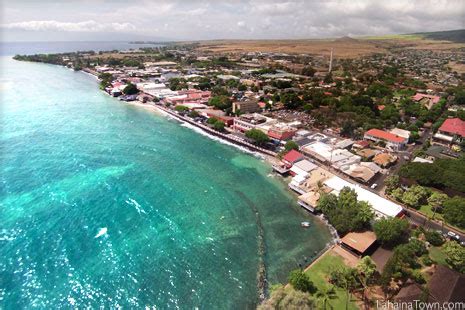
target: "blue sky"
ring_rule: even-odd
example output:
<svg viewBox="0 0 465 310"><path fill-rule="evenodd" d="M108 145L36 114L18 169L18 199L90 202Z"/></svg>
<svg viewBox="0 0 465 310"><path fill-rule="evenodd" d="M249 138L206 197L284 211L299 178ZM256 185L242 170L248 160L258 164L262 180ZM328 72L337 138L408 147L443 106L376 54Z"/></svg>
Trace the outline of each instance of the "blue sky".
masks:
<svg viewBox="0 0 465 310"><path fill-rule="evenodd" d="M216 1L196 0L187 1L175 0L148 1L144 0L125 1L121 0L72 0L66 1L34 0L2 0L2 16L0 25L3 41L121 40L192 40L215 39L292 39L391 34L458 29L465 29L465 0L402 0L380 1L354 0L305 1L245 0Z"/></svg>

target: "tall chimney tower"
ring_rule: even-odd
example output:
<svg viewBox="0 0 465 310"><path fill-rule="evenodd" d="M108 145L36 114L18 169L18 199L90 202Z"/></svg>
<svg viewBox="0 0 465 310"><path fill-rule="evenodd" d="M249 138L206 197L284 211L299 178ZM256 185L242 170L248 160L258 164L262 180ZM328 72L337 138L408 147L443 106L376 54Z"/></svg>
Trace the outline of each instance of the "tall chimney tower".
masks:
<svg viewBox="0 0 465 310"><path fill-rule="evenodd" d="M330 59L329 67L329 71L327 72L331 73L332 69L333 53L333 48L331 48Z"/></svg>

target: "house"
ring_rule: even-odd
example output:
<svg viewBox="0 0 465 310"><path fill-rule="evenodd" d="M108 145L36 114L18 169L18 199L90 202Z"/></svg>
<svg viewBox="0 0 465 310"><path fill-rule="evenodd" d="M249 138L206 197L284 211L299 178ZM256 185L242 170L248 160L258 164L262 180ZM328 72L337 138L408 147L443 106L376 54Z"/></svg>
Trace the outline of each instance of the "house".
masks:
<svg viewBox="0 0 465 310"><path fill-rule="evenodd" d="M416 93L415 95L411 97L412 100L416 102L418 102L424 105L427 109L431 109L433 105L438 103L440 101L440 97L438 96L424 94L420 93Z"/></svg>
<svg viewBox="0 0 465 310"><path fill-rule="evenodd" d="M428 300L430 302L437 302L441 303L454 302L464 302L465 298L465 275L441 265L437 265L435 271L430 280L428 284L428 289L430 296Z"/></svg>
<svg viewBox="0 0 465 310"><path fill-rule="evenodd" d="M361 257L365 255L368 251L370 249L374 246L377 239L375 233L371 231L367 231L363 232L350 232L344 236L341 240L341 247L347 250L351 253L357 256Z"/></svg>
<svg viewBox="0 0 465 310"><path fill-rule="evenodd" d="M393 134L403 138L409 140L410 136L410 131L402 129L396 128L393 129L389 131L389 132Z"/></svg>
<svg viewBox="0 0 465 310"><path fill-rule="evenodd" d="M373 159L373 162L379 166L383 168L386 168L390 166L396 162L398 158L396 156L386 153L380 153L376 155L375 155Z"/></svg>
<svg viewBox="0 0 465 310"><path fill-rule="evenodd" d="M370 140L376 142L382 142L386 143L386 147L395 151L403 150L408 142L408 139L405 138L392 133L388 132L378 129L371 129L366 132L365 131L364 139L366 140Z"/></svg>
<svg viewBox="0 0 465 310"><path fill-rule="evenodd" d="M370 142L365 140L358 140L360 141L356 141L352 146L352 149L362 149L367 148L370 144Z"/></svg>
<svg viewBox="0 0 465 310"><path fill-rule="evenodd" d="M304 156L299 152L294 150L290 150L286 155L285 154L282 160L283 163L290 168L291 167L297 162L304 159Z"/></svg>
<svg viewBox="0 0 465 310"><path fill-rule="evenodd" d="M409 283L401 289L398 293L394 298L395 301L399 303L410 303L414 304L416 300L417 301L423 300L427 295L424 291L424 290L419 284L415 283Z"/></svg>
<svg viewBox="0 0 465 310"><path fill-rule="evenodd" d="M458 144L465 141L465 122L459 118L451 118L445 120L438 130L438 131L433 137L433 142L435 143L449 146L454 144Z"/></svg>

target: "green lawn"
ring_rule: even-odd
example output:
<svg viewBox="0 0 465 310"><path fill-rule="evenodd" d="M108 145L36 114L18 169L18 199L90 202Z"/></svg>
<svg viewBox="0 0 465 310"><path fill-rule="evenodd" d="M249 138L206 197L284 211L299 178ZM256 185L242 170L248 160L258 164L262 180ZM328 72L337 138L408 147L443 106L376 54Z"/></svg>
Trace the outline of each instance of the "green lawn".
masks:
<svg viewBox="0 0 465 310"><path fill-rule="evenodd" d="M442 251L442 248L440 247L435 247L431 246L429 250L429 254L432 260L433 260L438 263L438 264L447 266L447 264L445 260L446 256L445 255Z"/></svg>
<svg viewBox="0 0 465 310"><path fill-rule="evenodd" d="M338 256L329 253L324 256L317 262L305 273L309 275L311 280L318 289L326 288L332 286L327 280L330 271L337 268L341 268L345 266L342 258ZM327 304L327 309L345 309L346 301L346 292L341 289L335 288L336 295L334 299L330 300ZM359 309L352 300L349 301L349 305L348 309ZM318 308L322 307L322 305L318 305Z"/></svg>
<svg viewBox="0 0 465 310"><path fill-rule="evenodd" d="M434 214L434 219L439 220L443 220L443 218L441 214L436 212L435 215L434 212L432 210L430 205L424 205L420 207L419 211L425 215L431 218L433 217L433 213Z"/></svg>

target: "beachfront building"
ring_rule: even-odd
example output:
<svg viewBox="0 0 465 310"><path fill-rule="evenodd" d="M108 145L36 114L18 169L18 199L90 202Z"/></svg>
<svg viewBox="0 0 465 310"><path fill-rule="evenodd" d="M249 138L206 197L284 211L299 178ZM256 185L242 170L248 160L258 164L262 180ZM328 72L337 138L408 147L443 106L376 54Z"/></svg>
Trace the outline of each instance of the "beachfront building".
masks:
<svg viewBox="0 0 465 310"><path fill-rule="evenodd" d="M302 194L298 197L298 204L304 208L305 209L313 213L315 212L320 196L320 193L317 191L311 191L306 193Z"/></svg>
<svg viewBox="0 0 465 310"><path fill-rule="evenodd" d="M403 209L401 206L374 193L363 188L359 185L354 184L344 180L338 176L334 176L323 182L325 185L333 190L331 193L338 195L341 190L345 187L347 187L355 191L357 195L358 200L365 201L369 203L374 213L377 218L394 217L398 217L402 215Z"/></svg>
<svg viewBox="0 0 465 310"><path fill-rule="evenodd" d="M304 158L303 154L302 154L299 152L294 150L290 150L286 155L285 154L282 160L283 163L290 168L291 167L296 163L299 161L303 160Z"/></svg>
<svg viewBox="0 0 465 310"><path fill-rule="evenodd" d="M268 130L267 135L272 139L280 141L285 141L290 139L294 136L297 129L285 123L276 123L271 126Z"/></svg>
<svg viewBox="0 0 465 310"><path fill-rule="evenodd" d="M185 103L197 103L206 104L210 98L211 96L211 92L209 91L193 90L185 90L183 91L179 91L178 90L177 95L168 97L164 101L167 102L173 105L185 105Z"/></svg>
<svg viewBox="0 0 465 310"><path fill-rule="evenodd" d="M167 88L165 84L161 83L149 82L145 82L141 83L137 83L136 86L139 90L154 97L161 99L166 97L173 96L177 95L177 92L171 90L171 89Z"/></svg>
<svg viewBox="0 0 465 310"><path fill-rule="evenodd" d="M303 175L307 175L313 170L317 168L318 166L306 159L302 159L304 160L300 160L294 163L290 169L291 174L294 175L299 175L299 174Z"/></svg>
<svg viewBox="0 0 465 310"><path fill-rule="evenodd" d="M351 232L345 235L341 240L341 247L359 257L365 256L369 251L369 250L374 248L377 239L375 233L371 231L366 231L364 232Z"/></svg>
<svg viewBox="0 0 465 310"><path fill-rule="evenodd" d="M465 140L465 122L459 118L453 118L449 119L446 119L440 127L437 132L433 137L433 141L434 143L443 145L450 146L454 144L459 144Z"/></svg>
<svg viewBox="0 0 465 310"><path fill-rule="evenodd" d="M234 123L233 127L235 131L245 132L249 130L257 128L261 130L265 133L267 133L272 124L276 123L276 120L266 117L256 113L251 114L244 114L239 116L234 119Z"/></svg>
<svg viewBox="0 0 465 310"><path fill-rule="evenodd" d="M379 129L371 129L365 132L364 139L369 140L376 142L382 142L386 143L386 148L396 151L403 150L408 142L408 139L389 132L384 131Z"/></svg>

